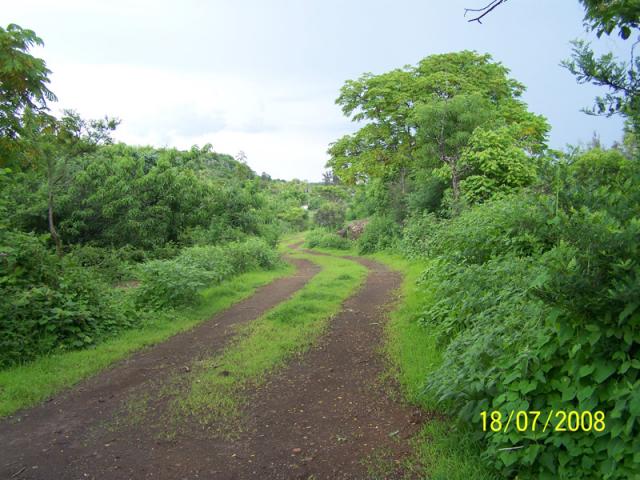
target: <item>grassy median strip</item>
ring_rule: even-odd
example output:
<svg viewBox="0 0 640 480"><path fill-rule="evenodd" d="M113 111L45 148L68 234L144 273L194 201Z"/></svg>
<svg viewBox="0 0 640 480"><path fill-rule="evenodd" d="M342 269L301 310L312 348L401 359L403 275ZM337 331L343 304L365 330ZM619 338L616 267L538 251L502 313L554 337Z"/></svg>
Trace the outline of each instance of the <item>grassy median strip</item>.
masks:
<svg viewBox="0 0 640 480"><path fill-rule="evenodd" d="M185 394L174 398L170 414L179 428L185 417L190 417L201 423L204 429L214 429L230 436L240 428L241 409L250 389L254 389L264 382L268 374L280 367L294 355L306 351L325 332L331 317L341 310L343 301L353 294L366 278L367 269L359 264L342 258L295 253L296 257L305 258L319 265L322 269L307 285L288 300L275 307L260 318L243 327L235 341L220 354L196 364L190 377L190 383Z"/></svg>
<svg viewBox="0 0 640 480"><path fill-rule="evenodd" d="M141 348L158 343L178 333L189 329L250 295L259 287L293 272L293 266L283 265L273 270L249 272L202 291L202 300L198 306L176 310L163 314L141 327L129 330L90 349L53 354L39 358L27 364L13 367L0 371L0 417L11 414L22 408L34 405L56 393L96 373Z"/></svg>

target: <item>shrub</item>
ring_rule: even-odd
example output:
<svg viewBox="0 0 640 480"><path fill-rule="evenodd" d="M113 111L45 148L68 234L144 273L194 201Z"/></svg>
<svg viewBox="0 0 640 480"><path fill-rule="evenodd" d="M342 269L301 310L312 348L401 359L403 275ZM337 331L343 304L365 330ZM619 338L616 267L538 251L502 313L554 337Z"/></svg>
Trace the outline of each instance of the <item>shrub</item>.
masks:
<svg viewBox="0 0 640 480"><path fill-rule="evenodd" d="M214 279L212 273L198 267L175 260L154 260L146 262L138 267L138 276L142 283L136 290L136 303L140 306L159 308L175 307L183 305L195 303L200 290Z"/></svg>
<svg viewBox="0 0 640 480"><path fill-rule="evenodd" d="M67 257L74 259L76 263L84 267L89 267L111 284L131 278L131 271L130 267L132 263L140 262L144 260L144 252L130 247L126 247L115 249L86 245L73 246Z"/></svg>
<svg viewBox="0 0 640 480"><path fill-rule="evenodd" d="M390 216L374 216L367 225L363 233L360 237L357 242L360 254L366 254L391 248L395 245L400 236L401 228Z"/></svg>
<svg viewBox="0 0 640 480"><path fill-rule="evenodd" d="M27 234L4 231L0 233L0 297L0 367L28 360L56 349L78 348L93 344L99 339L131 324L137 320L129 314L125 299L118 299L105 282L91 270L81 266L72 258L60 259L48 251L43 239Z"/></svg>
<svg viewBox="0 0 640 480"><path fill-rule="evenodd" d="M429 255L429 246L432 238L438 226L438 221L434 215L430 214L416 215L408 218L402 232L402 237L398 245L401 252L408 258L427 258Z"/></svg>
<svg viewBox="0 0 640 480"><path fill-rule="evenodd" d="M230 243L223 246L195 246L184 249L179 256L171 260L155 260L147 262L138 268L139 278L142 283L135 293L138 305L154 308L176 307L196 303L199 297L198 291L205 286L221 282L233 275L252 270L273 268L278 263L278 256L275 250L260 238L250 238L245 241Z"/></svg>
<svg viewBox="0 0 640 480"><path fill-rule="evenodd" d="M345 218L345 208L343 205L336 203L328 202L321 205L315 213L314 218L315 225L331 229L338 229L344 224Z"/></svg>
<svg viewBox="0 0 640 480"><path fill-rule="evenodd" d="M318 247L325 248L330 248L344 250L350 249L353 244L353 242L346 238L340 236L335 233L329 232L322 230L313 230L308 233L305 239L305 246L309 248L314 248Z"/></svg>
<svg viewBox="0 0 640 480"><path fill-rule="evenodd" d="M234 266L232 260L226 253L225 249L219 246L195 246L183 249L177 260L180 264L204 271L209 273L212 281L216 282L220 282L227 278L234 273Z"/></svg>
<svg viewBox="0 0 640 480"><path fill-rule="evenodd" d="M623 179L584 179L584 164L561 182L556 199L542 196L523 195L495 201L474 208L436 227L426 248L434 257L423 277L423 287L432 299L420 320L439 337L443 350L443 363L426 381L426 393L442 400L465 421L474 423L480 432L480 412L498 410L504 415L511 411L604 411L607 419L604 431L516 431L485 435L485 458L506 478L637 478L640 474L637 452L640 446L640 361L636 358L640 347L640 235L640 176L636 170ZM558 417L551 419L552 427L558 424Z"/></svg>
<svg viewBox="0 0 640 480"><path fill-rule="evenodd" d="M531 255L551 248L557 238L554 232L554 224L548 222L554 215L554 206L552 198L544 196L537 197L531 194L522 194L494 200L471 208L449 221L440 223L434 230L429 241L425 242L426 254L430 256L444 255L462 261L474 263L482 263L497 255L512 253L519 255Z"/></svg>
<svg viewBox="0 0 640 480"><path fill-rule="evenodd" d="M243 242L231 243L224 246L225 255L229 257L235 273L241 273L247 271L258 269L270 269L275 267L278 262L278 254L265 240L254 237Z"/></svg>

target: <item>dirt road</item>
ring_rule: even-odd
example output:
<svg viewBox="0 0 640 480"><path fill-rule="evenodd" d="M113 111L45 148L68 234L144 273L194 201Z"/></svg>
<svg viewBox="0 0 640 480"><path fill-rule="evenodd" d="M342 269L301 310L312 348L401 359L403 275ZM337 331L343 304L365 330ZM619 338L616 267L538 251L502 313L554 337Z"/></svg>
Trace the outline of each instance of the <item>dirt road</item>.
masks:
<svg viewBox="0 0 640 480"><path fill-rule="evenodd" d="M42 405L0 422L0 478L23 479L208 479L371 478L382 463L393 466L405 454L406 442L401 441L417 429L415 411L390 399L389 388L381 380L384 364L381 352L383 327L388 309L400 281L400 277L376 262L355 258L369 269L367 280L358 293L344 303L341 313L333 318L328 332L315 347L282 369L257 391L249 392L243 422L247 429L232 439L213 436L203 437L196 426L184 425L173 438L158 438L153 427L143 424L113 424L114 416L120 415L128 400L142 394L151 395L195 361L221 349L233 335L235 326L250 321L289 297L306 283L317 271L317 267L306 260L294 260L298 273L261 288L252 296L192 330L135 355ZM404 474L399 467L385 469L384 478L399 478Z"/></svg>

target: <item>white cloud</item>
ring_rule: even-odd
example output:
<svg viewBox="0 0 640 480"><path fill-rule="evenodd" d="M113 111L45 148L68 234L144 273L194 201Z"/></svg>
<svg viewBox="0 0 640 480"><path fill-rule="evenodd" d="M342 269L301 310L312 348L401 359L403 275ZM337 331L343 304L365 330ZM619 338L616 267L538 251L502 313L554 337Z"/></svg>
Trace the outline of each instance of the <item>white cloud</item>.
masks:
<svg viewBox="0 0 640 480"><path fill-rule="evenodd" d="M231 75L176 72L154 68L113 64L52 64L52 88L59 97L58 108L76 108L83 116L94 118L106 115L120 118L122 123L115 135L117 139L128 143L187 148L194 144L211 143L217 151L234 154L241 150L247 153L249 165L259 172L265 171L274 177L316 179L320 177L326 158L325 152L328 145L347 123L334 103L331 89L319 90L277 80L249 80Z"/></svg>

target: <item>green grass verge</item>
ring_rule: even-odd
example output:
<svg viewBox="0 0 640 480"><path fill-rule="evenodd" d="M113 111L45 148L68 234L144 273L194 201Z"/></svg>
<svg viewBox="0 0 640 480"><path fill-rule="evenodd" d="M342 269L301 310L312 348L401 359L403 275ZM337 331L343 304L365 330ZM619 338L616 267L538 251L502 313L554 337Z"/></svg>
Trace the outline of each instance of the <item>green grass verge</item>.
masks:
<svg viewBox="0 0 640 480"><path fill-rule="evenodd" d="M359 264L342 258L295 253L296 257L307 259L321 266L321 271L289 300L278 305L258 319L243 327L233 343L221 353L194 366L186 393L178 395L173 401L170 413L175 425L183 424L184 416L193 418L206 429L215 428L220 433L232 436L240 428L241 408L247 397L246 392L257 387L265 381L267 375L283 365L294 355L306 351L328 327L330 318L341 310L343 301L353 294L366 278L367 269Z"/></svg>
<svg viewBox="0 0 640 480"><path fill-rule="evenodd" d="M182 309L160 314L152 321L139 328L129 330L90 349L60 353L42 357L27 364L13 367L0 371L0 417L11 414L23 408L35 405L61 390L74 384L96 373L141 348L158 343L178 333L189 329L252 294L257 288L278 278L292 273L294 268L286 263L274 270L249 272L202 291L202 301L195 307Z"/></svg>
<svg viewBox="0 0 640 480"><path fill-rule="evenodd" d="M385 253L378 253L370 256L393 269L402 272L404 278L401 290L401 301L392 313L386 327L388 356L391 361L391 374L397 379L406 398L409 402L430 412L436 416L426 422L419 433L411 439L414 455L406 461L405 467L425 479L467 480L471 478L475 480L492 479L497 478L484 468L479 456L480 447L473 439L472 432L461 430L455 419L446 418L446 414L434 399L423 394L424 380L441 364L441 353L432 334L418 324L417 320L426 305L435 300L429 293L418 287L417 282L427 265L426 261L409 261L397 255Z"/></svg>

